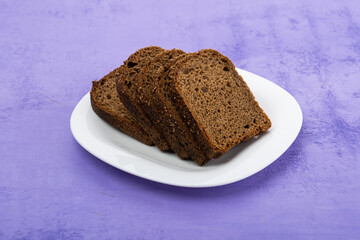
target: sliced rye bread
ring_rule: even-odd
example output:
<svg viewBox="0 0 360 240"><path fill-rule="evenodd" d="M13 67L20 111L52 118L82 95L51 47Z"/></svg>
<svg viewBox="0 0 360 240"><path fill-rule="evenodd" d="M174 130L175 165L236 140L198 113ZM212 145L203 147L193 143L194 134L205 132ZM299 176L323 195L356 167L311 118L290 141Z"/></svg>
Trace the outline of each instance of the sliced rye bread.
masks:
<svg viewBox="0 0 360 240"><path fill-rule="evenodd" d="M144 66L148 65L153 58L165 50L159 47L152 46L143 48L130 55L128 59L124 63L121 67L121 71L119 71L119 75L116 81L116 89L121 100L126 108L130 111L137 122L146 132L149 136L151 140L160 150L164 151L171 150L168 143L158 130L154 126L150 119L146 116L141 108L136 102L138 91L139 84L138 83L138 75L141 70Z"/></svg>
<svg viewBox="0 0 360 240"><path fill-rule="evenodd" d="M171 69L169 73L170 83L171 84L169 94L175 106L183 121L207 155L208 159L219 157L237 144L246 140L265 131L271 127L271 123L268 117L260 107L247 85L242 78L237 72L234 65L228 58L216 51L211 49L205 49L196 53L192 53L177 62Z"/></svg>
<svg viewBox="0 0 360 240"><path fill-rule="evenodd" d="M116 85L117 69L111 72L98 81L94 81L90 93L91 104L92 108L97 115L109 124L125 133L134 138L147 145L153 145L153 144L146 132L138 125L132 115L125 107L120 100L117 93L116 89Z"/></svg>
<svg viewBox="0 0 360 240"><path fill-rule="evenodd" d="M190 158L192 159L200 165L204 164L209 160L201 149L199 145L182 121L173 105L168 93L169 84L168 71L172 65L186 56L186 53L177 58L169 60L163 67L148 74L153 76L149 78L151 84L148 85L148 97L144 97L143 100L145 103L143 107L150 115L156 115L151 113L155 113L159 120L158 125L162 128L164 132L168 132L170 135L175 137L178 142L187 152ZM162 54L166 60L166 55L170 55L170 52ZM156 57L161 59L161 56Z"/></svg>
<svg viewBox="0 0 360 240"><path fill-rule="evenodd" d="M152 107L151 101L153 94L151 90L159 79L161 74L164 70L164 65L168 64L173 60L178 57L185 54L182 50L175 49L171 50L167 50L160 54L151 61L148 65L143 67L138 75L137 83L138 85L138 89L135 100L137 105L143 110L145 115L151 120L154 126L162 136L164 136L173 151L181 158L189 158L189 154L179 142L176 137L169 129L165 124L162 114Z"/></svg>

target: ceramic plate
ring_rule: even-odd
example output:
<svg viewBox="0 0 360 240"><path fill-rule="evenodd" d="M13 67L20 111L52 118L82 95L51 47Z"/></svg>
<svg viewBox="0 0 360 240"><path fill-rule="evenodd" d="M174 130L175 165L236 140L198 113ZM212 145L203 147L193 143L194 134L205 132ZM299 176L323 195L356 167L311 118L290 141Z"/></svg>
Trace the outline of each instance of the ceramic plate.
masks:
<svg viewBox="0 0 360 240"><path fill-rule="evenodd" d="M162 152L155 147L147 146L110 126L96 115L91 108L89 92L82 98L73 111L70 122L72 134L80 145L92 154L101 160L119 169L140 177L150 180L166 184L187 187L210 187L223 185L238 181L254 174L268 166L283 154L293 142L301 129L302 121L302 112L298 103L288 92L275 84L261 77L246 71L237 69L252 91L256 99L272 121L272 126L270 130L244 143L239 144L219 159L213 159L202 167L191 161L179 159L175 154Z"/></svg>

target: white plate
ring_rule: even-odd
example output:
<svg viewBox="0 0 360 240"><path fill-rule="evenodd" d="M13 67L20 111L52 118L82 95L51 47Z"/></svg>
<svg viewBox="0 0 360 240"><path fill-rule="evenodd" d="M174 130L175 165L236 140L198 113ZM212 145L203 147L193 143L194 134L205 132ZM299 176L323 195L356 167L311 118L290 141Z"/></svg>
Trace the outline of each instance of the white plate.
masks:
<svg viewBox="0 0 360 240"><path fill-rule="evenodd" d="M91 108L89 92L82 98L73 111L70 122L72 134L80 145L96 157L117 168L140 177L165 184L187 187L208 187L224 185L246 178L258 172L279 158L293 142L301 129L302 121L302 113L299 105L291 95L279 86L261 77L246 71L237 69L251 89L256 99L272 121L272 128L267 132L235 147L219 159L213 159L201 168L194 162L179 159L175 154L162 152L155 147L150 147L143 144L110 126L96 115Z"/></svg>

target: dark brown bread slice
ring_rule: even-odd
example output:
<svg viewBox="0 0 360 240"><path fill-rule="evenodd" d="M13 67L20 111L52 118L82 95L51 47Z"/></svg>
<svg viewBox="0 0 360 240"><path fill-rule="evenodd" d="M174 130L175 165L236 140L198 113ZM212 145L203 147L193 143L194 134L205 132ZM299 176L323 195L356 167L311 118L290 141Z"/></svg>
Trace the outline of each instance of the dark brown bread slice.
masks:
<svg viewBox="0 0 360 240"><path fill-rule="evenodd" d="M151 121L144 113L140 106L136 102L138 91L139 86L138 81L138 75L141 70L144 66L148 65L153 58L165 50L159 47L151 46L139 50L132 54L124 63L121 67L116 83L116 88L119 96L125 107L130 111L137 122L147 133L154 144L162 151L171 150L168 143L158 130L154 126Z"/></svg>
<svg viewBox="0 0 360 240"><path fill-rule="evenodd" d="M268 117L259 106L249 88L242 78L237 72L232 62L226 57L214 50L210 49L206 49L189 55L175 64L169 73L171 87L169 93L182 119L190 131L200 144L202 149L206 150L208 158L217 158L239 143L244 141L260 133L265 131L271 127L271 123Z"/></svg>
<svg viewBox="0 0 360 240"><path fill-rule="evenodd" d="M182 50L176 49L171 50L167 50L160 54L151 61L149 65L143 67L138 75L137 83L139 87L136 97L134 99L139 107L143 110L145 115L151 120L154 126L162 136L164 136L173 151L181 158L189 158L189 155L182 145L179 142L176 137L169 129L165 124L162 114L155 109L151 107L151 100L153 93L151 90L159 79L161 74L164 70L164 65L166 65L179 56L185 54Z"/></svg>
<svg viewBox="0 0 360 240"><path fill-rule="evenodd" d="M132 115L125 107L120 100L117 93L116 88L116 82L117 68L111 72L98 81L93 81L93 85L91 91L90 90L91 105L95 113L101 118L107 122L114 127L134 138L147 145L153 145L152 142L147 134L135 121Z"/></svg>
<svg viewBox="0 0 360 240"><path fill-rule="evenodd" d="M168 63L163 65L163 70L158 71L154 71L151 73L153 81L148 86L148 92L150 88L151 89L150 93L147 98L144 97L145 102L150 104L144 104L144 108L150 113L156 111L159 121L158 125L162 127L164 132L168 132L171 136L175 136L178 143L183 146L188 153L191 159L192 159L200 165L202 165L207 162L208 159L200 148L199 144L198 144L182 121L173 105L168 93L169 79L167 76L169 68L176 62L187 56L184 54L179 57L174 59L169 60ZM165 53L161 55L167 55Z"/></svg>

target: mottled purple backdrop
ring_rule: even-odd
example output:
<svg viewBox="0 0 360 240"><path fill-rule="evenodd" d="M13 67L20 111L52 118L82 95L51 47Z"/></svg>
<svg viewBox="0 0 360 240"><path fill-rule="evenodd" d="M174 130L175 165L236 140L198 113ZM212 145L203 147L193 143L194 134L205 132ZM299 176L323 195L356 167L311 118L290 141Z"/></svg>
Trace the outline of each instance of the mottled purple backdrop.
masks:
<svg viewBox="0 0 360 240"><path fill-rule="evenodd" d="M360 152L360 1L354 1L268 1L181 1L139 2L123 3L119 1L22 1L0 0L0 239L360 239ZM195 51L205 48L214 48L226 55L240 68L253 72L274 82L290 92L298 101L304 113L303 127L297 139L284 155L266 169L245 180L222 187L203 189L189 189L169 186L144 180L116 169L95 158L80 146L72 136L69 126L71 112L82 96L89 91L91 83L119 65L134 51L149 45L157 45L167 48L180 48L186 51Z"/></svg>

